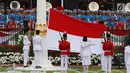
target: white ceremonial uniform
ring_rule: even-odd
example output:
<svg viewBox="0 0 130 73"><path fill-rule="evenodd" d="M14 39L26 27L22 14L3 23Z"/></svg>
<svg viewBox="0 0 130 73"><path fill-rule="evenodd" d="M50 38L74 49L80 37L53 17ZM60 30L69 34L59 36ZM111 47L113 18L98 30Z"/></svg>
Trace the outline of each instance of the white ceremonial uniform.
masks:
<svg viewBox="0 0 130 73"><path fill-rule="evenodd" d="M28 59L29 55L28 57L29 53L30 45L31 43L27 35L24 35L23 42L24 47L23 45L24 58L24 66L27 66Z"/></svg>
<svg viewBox="0 0 130 73"><path fill-rule="evenodd" d="M34 49L35 62L36 66L40 66L40 61L42 49L42 37L38 36L40 35L35 35L33 38L33 51Z"/></svg>
<svg viewBox="0 0 130 73"><path fill-rule="evenodd" d="M104 57L104 52L102 48L103 46L103 42L105 42L104 38L102 38L101 41L101 56L100 54L101 58L101 70L104 71L105 71L105 67L104 64L105 66Z"/></svg>
<svg viewBox="0 0 130 73"><path fill-rule="evenodd" d="M111 67L112 61L112 56L104 56L104 69L105 73L111 73L111 69L112 65Z"/></svg>
<svg viewBox="0 0 130 73"><path fill-rule="evenodd" d="M81 46L80 54L81 54L82 61L82 65L91 65L91 55L92 55L90 46L93 44L89 41L85 42L82 41L80 46Z"/></svg>
<svg viewBox="0 0 130 73"><path fill-rule="evenodd" d="M66 55L61 55L61 70L63 71L67 71L68 69L68 56Z"/></svg>
<svg viewBox="0 0 130 73"><path fill-rule="evenodd" d="M125 63L127 71L127 73L130 73L130 46L126 46L125 49Z"/></svg>

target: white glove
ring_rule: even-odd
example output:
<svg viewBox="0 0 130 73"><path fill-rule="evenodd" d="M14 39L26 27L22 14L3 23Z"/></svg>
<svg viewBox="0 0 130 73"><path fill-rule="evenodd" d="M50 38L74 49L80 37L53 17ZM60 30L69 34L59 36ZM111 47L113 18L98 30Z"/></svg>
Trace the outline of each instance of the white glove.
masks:
<svg viewBox="0 0 130 73"><path fill-rule="evenodd" d="M111 58L114 59L114 57Z"/></svg>
<svg viewBox="0 0 130 73"><path fill-rule="evenodd" d="M81 56L81 54L78 54L78 56Z"/></svg>

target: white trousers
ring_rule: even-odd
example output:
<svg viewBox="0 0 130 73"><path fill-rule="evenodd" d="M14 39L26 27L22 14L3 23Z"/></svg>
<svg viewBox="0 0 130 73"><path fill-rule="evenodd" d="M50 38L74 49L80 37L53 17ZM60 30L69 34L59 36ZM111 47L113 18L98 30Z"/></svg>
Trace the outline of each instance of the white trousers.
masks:
<svg viewBox="0 0 130 73"><path fill-rule="evenodd" d="M68 55L61 55L61 70L67 70L68 68Z"/></svg>
<svg viewBox="0 0 130 73"><path fill-rule="evenodd" d="M40 66L40 62L41 54L42 51L40 50L34 50L34 54L35 58L34 57L36 66Z"/></svg>
<svg viewBox="0 0 130 73"><path fill-rule="evenodd" d="M105 72L109 72L110 73L111 71L112 59L112 57L110 56L104 56L104 66Z"/></svg>
<svg viewBox="0 0 130 73"><path fill-rule="evenodd" d="M130 65L126 65L127 73L130 73Z"/></svg>
<svg viewBox="0 0 130 73"><path fill-rule="evenodd" d="M87 65L87 66L91 65L91 56L82 56L82 65Z"/></svg>
<svg viewBox="0 0 130 73"><path fill-rule="evenodd" d="M28 61L28 56L29 58L28 54L29 56L29 50L24 49L23 51L24 53L24 66L26 66Z"/></svg>
<svg viewBox="0 0 130 73"><path fill-rule="evenodd" d="M101 56L101 67L102 71L105 71L105 65L104 58L104 54L99 55Z"/></svg>

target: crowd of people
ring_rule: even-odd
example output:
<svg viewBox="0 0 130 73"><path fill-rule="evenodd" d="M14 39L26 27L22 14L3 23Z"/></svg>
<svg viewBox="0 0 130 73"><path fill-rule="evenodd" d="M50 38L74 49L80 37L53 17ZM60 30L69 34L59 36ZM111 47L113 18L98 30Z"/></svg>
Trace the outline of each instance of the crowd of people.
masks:
<svg viewBox="0 0 130 73"><path fill-rule="evenodd" d="M52 8L55 10L71 17L76 19L81 20L88 22L94 23L98 23L98 21L102 21L106 22L105 24L107 25L108 29L113 30L130 30L130 12L116 11L100 11L102 10L96 11L84 10L78 9L70 10L61 8L57 9L59 8ZM5 10L1 9L0 12L0 26L4 26L12 28L17 28L15 27L19 26L23 25L23 21L26 19L30 25L35 23L37 18L36 17L36 9L24 10L21 8L22 9L12 10L6 10L6 13ZM47 11L46 14L46 19L48 22L49 11Z"/></svg>
<svg viewBox="0 0 130 73"><path fill-rule="evenodd" d="M1 27L12 28L17 28L18 26L22 26L23 25L23 21L26 20L28 20L29 25L30 24L34 24L36 21L36 13L35 9L28 10L24 10L21 8L22 9L13 10L15 9L10 9L6 10L6 13L4 9L1 9L0 12L0 25Z"/></svg>

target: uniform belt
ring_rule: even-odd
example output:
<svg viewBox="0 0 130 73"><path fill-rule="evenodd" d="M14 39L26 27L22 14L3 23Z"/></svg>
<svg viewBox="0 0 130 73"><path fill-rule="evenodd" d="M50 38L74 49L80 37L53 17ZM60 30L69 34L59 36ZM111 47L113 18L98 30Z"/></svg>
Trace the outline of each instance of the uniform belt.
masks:
<svg viewBox="0 0 130 73"><path fill-rule="evenodd" d="M105 52L111 52L111 50L105 50Z"/></svg>
<svg viewBox="0 0 130 73"><path fill-rule="evenodd" d="M61 50L61 52L68 52L68 50Z"/></svg>

